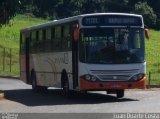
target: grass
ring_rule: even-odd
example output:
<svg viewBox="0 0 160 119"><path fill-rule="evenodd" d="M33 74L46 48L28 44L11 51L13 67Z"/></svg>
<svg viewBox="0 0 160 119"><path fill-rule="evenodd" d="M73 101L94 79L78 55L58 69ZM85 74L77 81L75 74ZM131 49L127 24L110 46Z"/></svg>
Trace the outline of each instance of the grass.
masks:
<svg viewBox="0 0 160 119"><path fill-rule="evenodd" d="M0 69L0 75L10 75L19 76L19 36L20 36L19 33L20 29L25 28L29 26L36 25L42 23L47 22L47 20L40 19L23 15L17 15L10 23L9 25L5 25L0 28ZM160 41L159 43L160 37L160 31L150 30L150 35L151 33L150 40L146 40L145 45L146 43L146 52L147 70L147 77L149 77L149 72L151 72L151 76L150 74L151 80L151 84L156 84L160 85ZM12 72L10 72L10 58L9 60L10 54L10 49L8 48L12 48L12 58L11 67ZM6 56L5 61L4 60L3 58L4 54L4 46L5 48ZM4 68L3 63L4 61L5 63L5 67Z"/></svg>
<svg viewBox="0 0 160 119"><path fill-rule="evenodd" d="M0 38L1 44L0 42L0 47L16 48L19 48L19 39L20 29L25 28L29 26L35 25L46 22L46 20L44 20L27 16L23 15L17 15L14 19L9 22L11 23L7 25L3 25L1 29L0 27Z"/></svg>
<svg viewBox="0 0 160 119"><path fill-rule="evenodd" d="M8 25L3 25L0 29L0 63L0 75L6 75L19 76L19 45L20 33L20 29L25 28L29 26L36 25L42 23L47 22L47 20L40 19L23 15L17 15L13 20L12 19ZM11 47L11 52L10 50Z"/></svg>
<svg viewBox="0 0 160 119"><path fill-rule="evenodd" d="M150 40L147 41L146 39L146 53L147 69L147 75L149 79L149 71L151 75L150 74L151 80L151 84L156 84L160 85L160 41L159 43L160 39L160 31L150 30Z"/></svg>

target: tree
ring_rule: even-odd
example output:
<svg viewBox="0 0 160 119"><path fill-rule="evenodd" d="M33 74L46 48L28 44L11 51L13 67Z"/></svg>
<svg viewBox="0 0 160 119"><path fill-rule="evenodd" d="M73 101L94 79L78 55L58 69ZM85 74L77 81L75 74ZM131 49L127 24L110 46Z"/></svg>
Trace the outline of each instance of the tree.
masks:
<svg viewBox="0 0 160 119"><path fill-rule="evenodd" d="M157 16L157 22L155 26L156 29L160 29L160 6L159 8L160 4L160 0L154 0L154 3L153 0L147 0L148 4L152 7Z"/></svg>
<svg viewBox="0 0 160 119"><path fill-rule="evenodd" d="M128 5L128 0L104 0L105 2L104 1L105 5L104 3L106 9L107 6L108 12L124 12L129 11L129 10L130 7L128 7L127 3Z"/></svg>
<svg viewBox="0 0 160 119"><path fill-rule="evenodd" d="M36 15L38 17L48 18L53 19L57 18L57 14L58 14L56 10L58 6L62 4L63 0L33 0L33 6L36 8L34 12L33 10L34 15ZM63 12L65 12L64 10Z"/></svg>
<svg viewBox="0 0 160 119"><path fill-rule="evenodd" d="M9 20L14 16L15 16L16 13L18 9L19 4L20 6L20 1L18 0L0 0L0 26L3 24L9 23Z"/></svg>
<svg viewBox="0 0 160 119"><path fill-rule="evenodd" d="M21 3L19 7L20 7L20 9L18 13L22 14L27 13L33 14L33 12L34 12L36 8L33 4L33 0L21 0Z"/></svg>
<svg viewBox="0 0 160 119"><path fill-rule="evenodd" d="M156 23L157 16L156 15L153 10L147 3L148 2L137 2L139 3L135 4L135 10L134 11L135 13L143 15L144 21L147 26L148 24L148 27L152 27L153 29L153 27Z"/></svg>
<svg viewBox="0 0 160 119"><path fill-rule="evenodd" d="M57 12L57 17L59 18L63 18L67 17L72 16L72 12L75 10L73 9L74 7L71 0L63 0L60 2L59 3L55 8L56 14Z"/></svg>
<svg viewBox="0 0 160 119"><path fill-rule="evenodd" d="M155 28L155 26L160 26L160 9L159 4L160 6L160 0L154 0L154 2L151 0L19 0L21 1L20 12L21 13L27 13L35 15L36 17L40 17L52 19L58 19L62 18L69 17L81 14L93 13L102 12L114 12L131 13L135 13L143 15L145 23L150 27ZM17 0L7 0L11 2L14 1L19 1Z"/></svg>

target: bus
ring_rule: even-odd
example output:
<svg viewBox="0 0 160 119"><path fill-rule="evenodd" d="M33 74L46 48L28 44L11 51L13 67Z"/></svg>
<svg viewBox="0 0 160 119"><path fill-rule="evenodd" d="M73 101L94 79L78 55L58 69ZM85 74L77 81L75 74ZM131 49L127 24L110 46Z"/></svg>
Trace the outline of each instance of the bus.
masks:
<svg viewBox="0 0 160 119"><path fill-rule="evenodd" d="M145 33L147 33L145 29L143 19L141 15L134 14L120 13L94 13L92 14L84 14L67 18L52 21L34 26L31 26L20 30L20 79L28 84L32 85L33 91L38 91L47 90L48 87L54 87L61 88L66 96L72 95L71 91L78 91L82 92L93 91L105 91L109 94L116 94L117 98L123 98L125 89L145 89L146 75L145 46Z"/></svg>

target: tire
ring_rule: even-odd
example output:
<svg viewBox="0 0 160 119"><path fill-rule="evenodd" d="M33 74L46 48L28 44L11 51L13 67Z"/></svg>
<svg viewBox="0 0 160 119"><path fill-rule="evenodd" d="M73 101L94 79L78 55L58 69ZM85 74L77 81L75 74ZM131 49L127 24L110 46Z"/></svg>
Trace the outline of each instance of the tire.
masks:
<svg viewBox="0 0 160 119"><path fill-rule="evenodd" d="M32 70L31 74L32 88L33 91L36 92L42 92L47 91L47 87L43 86L38 86L37 83L36 79L36 75Z"/></svg>
<svg viewBox="0 0 160 119"><path fill-rule="evenodd" d="M124 90L122 89L123 90L118 90L116 91L117 97L117 98L121 98L124 97Z"/></svg>
<svg viewBox="0 0 160 119"><path fill-rule="evenodd" d="M38 91L37 81L36 80L36 76L34 72L31 72L31 76L32 88L33 91L36 92Z"/></svg>
<svg viewBox="0 0 160 119"><path fill-rule="evenodd" d="M61 80L63 83L62 82L63 86L62 84L63 91L63 95L67 98L70 98L71 96L71 92L69 88L69 83L67 75L67 73L63 71L62 73Z"/></svg>

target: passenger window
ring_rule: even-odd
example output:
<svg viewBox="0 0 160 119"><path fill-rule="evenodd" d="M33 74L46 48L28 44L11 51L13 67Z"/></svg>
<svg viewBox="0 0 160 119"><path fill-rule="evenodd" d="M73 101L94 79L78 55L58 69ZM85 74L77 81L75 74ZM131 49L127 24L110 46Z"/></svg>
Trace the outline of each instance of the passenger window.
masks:
<svg viewBox="0 0 160 119"><path fill-rule="evenodd" d="M51 40L51 28L47 28L49 29L46 29L46 44L45 48L46 46L46 51L51 51L51 44L50 46Z"/></svg>

